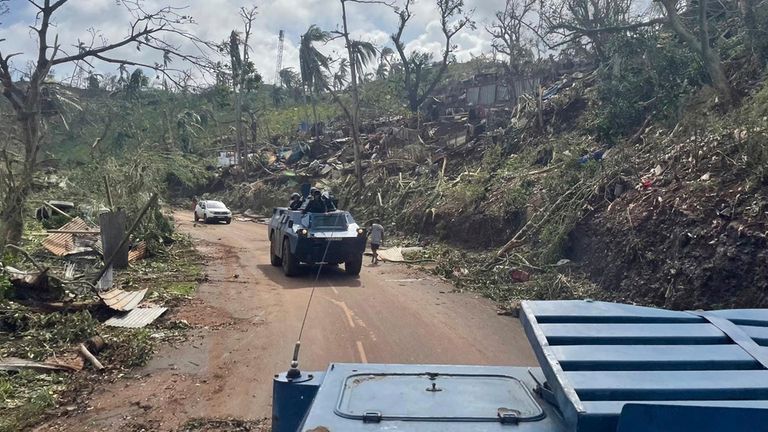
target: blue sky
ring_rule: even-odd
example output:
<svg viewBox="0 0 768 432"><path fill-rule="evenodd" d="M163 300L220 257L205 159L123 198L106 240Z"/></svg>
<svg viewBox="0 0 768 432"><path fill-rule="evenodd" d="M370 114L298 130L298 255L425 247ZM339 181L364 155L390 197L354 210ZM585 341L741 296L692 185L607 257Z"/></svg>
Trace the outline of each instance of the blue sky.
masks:
<svg viewBox="0 0 768 432"><path fill-rule="evenodd" d="M252 58L267 82L271 82L275 71L277 35L282 28L286 33L283 67L298 67L298 37L313 23L326 30L332 30L340 26L341 8L338 0L262 0L254 2L231 0L143 0L144 5L149 11L167 4L187 7L185 12L194 17L197 23L187 29L202 39L220 41L226 39L231 30L242 27L238 14L239 7L257 5L259 13L253 32ZM79 39L91 40L88 29L96 29L107 41L115 41L127 32L130 17L122 6L116 5L116 0L71 0L56 13L54 34L58 34L63 48L71 48ZM35 21L35 8L24 0L10 0L10 15L3 17L0 29L0 37L7 40L0 44L2 53L21 52L26 54L15 58L14 66L22 70L31 57L25 55L36 50L36 36L28 29ZM389 36L397 26L397 19L393 12L382 6L348 3L349 26L354 38L370 41L380 47L389 44ZM408 50L426 50L439 54L443 43L434 0L417 0L412 7L414 15L405 36ZM469 9L475 9L474 18L478 25L476 30L466 30L454 40L458 46L457 57L462 60L490 51L490 39L483 27L493 18L494 11L504 7L504 0L465 0ZM128 48L121 53L129 58L151 63L158 58L156 54ZM98 72L115 72L115 65L93 64ZM339 42L333 42L322 49L328 53L338 52L342 47ZM71 74L71 67L56 71L56 75L61 77Z"/></svg>

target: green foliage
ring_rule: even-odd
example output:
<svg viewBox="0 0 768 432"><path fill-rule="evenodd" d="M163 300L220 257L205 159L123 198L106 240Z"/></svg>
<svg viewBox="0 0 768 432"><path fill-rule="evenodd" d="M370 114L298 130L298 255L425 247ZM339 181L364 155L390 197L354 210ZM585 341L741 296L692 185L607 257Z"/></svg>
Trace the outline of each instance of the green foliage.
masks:
<svg viewBox="0 0 768 432"><path fill-rule="evenodd" d="M597 102L588 122L588 129L602 141L612 143L621 137L631 135L643 122L648 115L672 121L677 117L682 101L682 96L694 86L699 84L704 78L702 67L693 54L668 34L651 32L641 32L636 34L618 35L612 39L609 48L610 64L600 71L597 89Z"/></svg>
<svg viewBox="0 0 768 432"><path fill-rule="evenodd" d="M0 314L0 323L4 329L13 333L16 340L11 344L4 344L0 349L0 357L11 356L41 361L91 337L98 334L97 330L98 322L86 311L71 313L30 314L26 310L10 308Z"/></svg>
<svg viewBox="0 0 768 432"><path fill-rule="evenodd" d="M9 279L4 275L0 275L0 300L7 298L10 293L12 289L12 286Z"/></svg>
<svg viewBox="0 0 768 432"><path fill-rule="evenodd" d="M282 107L278 109L269 109L265 110L263 117L265 123L269 125L269 131L273 134L290 134L297 130L300 123L308 121L312 118L311 110L307 106L296 105ZM318 121L323 122L327 122L337 118L340 114L339 109L335 104L328 102L320 101L317 106Z"/></svg>
<svg viewBox="0 0 768 432"><path fill-rule="evenodd" d="M23 430L35 424L44 413L55 405L56 400L54 395L66 388L70 380L66 374L59 373L41 374L37 372L28 370L16 373L8 372L0 372L0 413L0 432L15 432Z"/></svg>
<svg viewBox="0 0 768 432"><path fill-rule="evenodd" d="M154 348L154 344L151 336L151 332L147 329L129 329L111 328L106 331L105 338L108 342L106 349L99 355L107 364L118 364L126 368L140 367L146 365L152 356Z"/></svg>

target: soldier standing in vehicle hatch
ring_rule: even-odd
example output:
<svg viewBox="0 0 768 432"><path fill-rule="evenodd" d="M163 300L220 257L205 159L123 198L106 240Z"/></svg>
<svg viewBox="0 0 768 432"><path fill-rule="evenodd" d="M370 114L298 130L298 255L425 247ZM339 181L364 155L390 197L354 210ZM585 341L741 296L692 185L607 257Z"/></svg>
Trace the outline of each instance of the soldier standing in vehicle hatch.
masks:
<svg viewBox="0 0 768 432"><path fill-rule="evenodd" d="M304 208L302 212L305 213L327 213L328 209L326 203L322 198L321 192L316 188L312 188L310 194L309 200Z"/></svg>
<svg viewBox="0 0 768 432"><path fill-rule="evenodd" d="M383 242L384 238L384 230L383 226L378 223L379 221L375 219L372 224L369 232L372 254L372 264L378 264L379 259L378 256L378 250Z"/></svg>

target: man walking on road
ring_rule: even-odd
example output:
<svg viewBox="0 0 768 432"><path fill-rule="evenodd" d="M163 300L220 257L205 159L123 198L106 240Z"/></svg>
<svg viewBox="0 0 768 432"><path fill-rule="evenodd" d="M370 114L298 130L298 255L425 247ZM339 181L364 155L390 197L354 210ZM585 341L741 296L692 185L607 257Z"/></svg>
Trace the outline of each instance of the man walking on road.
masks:
<svg viewBox="0 0 768 432"><path fill-rule="evenodd" d="M374 219L369 232L371 245L372 255L372 264L377 264L379 260L378 257L378 250L383 242L384 238L384 230L383 226L378 223L378 220Z"/></svg>

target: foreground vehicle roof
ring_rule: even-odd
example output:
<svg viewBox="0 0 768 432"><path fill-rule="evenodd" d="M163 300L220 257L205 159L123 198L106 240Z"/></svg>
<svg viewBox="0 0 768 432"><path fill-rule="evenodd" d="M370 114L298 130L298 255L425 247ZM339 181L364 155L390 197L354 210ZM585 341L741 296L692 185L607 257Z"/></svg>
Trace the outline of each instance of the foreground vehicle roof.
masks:
<svg viewBox="0 0 768 432"><path fill-rule="evenodd" d="M529 301L522 304L521 320L538 359L547 382L570 430L581 432L616 431L622 409L629 404L750 408L768 408L768 342L768 310L761 309L685 312L611 303L584 301ZM728 430L759 430L754 423L752 429L740 429L735 424Z"/></svg>

